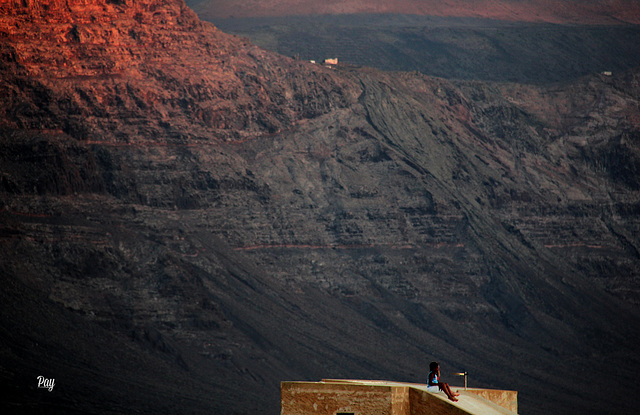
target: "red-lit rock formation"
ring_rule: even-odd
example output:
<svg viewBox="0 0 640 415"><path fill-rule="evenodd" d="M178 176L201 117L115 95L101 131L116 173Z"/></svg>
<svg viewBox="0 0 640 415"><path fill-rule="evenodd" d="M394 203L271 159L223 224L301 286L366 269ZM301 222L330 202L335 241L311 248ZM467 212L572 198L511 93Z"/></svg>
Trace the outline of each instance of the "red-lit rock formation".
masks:
<svg viewBox="0 0 640 415"><path fill-rule="evenodd" d="M27 84L21 89L4 85L1 113L3 125L12 127L61 130L83 140L118 141L151 140L166 132L180 140L190 137L205 140L243 140L259 134L277 132L298 120L316 116L352 100L352 96L340 92L345 86L327 71L318 73L293 60L266 53L241 39L223 34L210 24L200 22L183 1L85 1L13 2L1 5L0 36L2 40L3 78L23 79ZM119 124L117 134L113 127L115 121Z"/></svg>

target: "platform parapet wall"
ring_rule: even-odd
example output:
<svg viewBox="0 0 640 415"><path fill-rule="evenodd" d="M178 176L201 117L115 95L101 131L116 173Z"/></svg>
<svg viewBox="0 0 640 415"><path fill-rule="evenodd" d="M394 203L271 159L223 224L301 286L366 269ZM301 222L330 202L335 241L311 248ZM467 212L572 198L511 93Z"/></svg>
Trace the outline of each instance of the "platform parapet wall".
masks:
<svg viewBox="0 0 640 415"><path fill-rule="evenodd" d="M517 408L517 392L480 389L460 390L459 402L448 401L443 393L431 393L426 391L426 385L396 382L344 380L324 380L320 382L281 382L281 415L365 415L369 414L384 415L515 415Z"/></svg>
<svg viewBox="0 0 640 415"><path fill-rule="evenodd" d="M283 382L281 386L281 415L305 415L312 414L316 415L359 414L369 413L383 415L405 415L391 411L393 398L390 387L333 383L311 382Z"/></svg>

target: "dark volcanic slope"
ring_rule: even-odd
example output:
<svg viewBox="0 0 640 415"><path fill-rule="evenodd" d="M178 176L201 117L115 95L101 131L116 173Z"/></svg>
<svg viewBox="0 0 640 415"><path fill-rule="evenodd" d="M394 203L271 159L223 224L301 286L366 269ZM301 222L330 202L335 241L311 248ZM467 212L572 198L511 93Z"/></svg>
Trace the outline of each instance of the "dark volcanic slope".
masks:
<svg viewBox="0 0 640 415"><path fill-rule="evenodd" d="M296 16L256 18L209 18L223 31L250 38L252 42L266 49L288 56L294 56L300 59L321 61L326 58L337 58L342 62L390 71L419 71L424 74L443 78L544 84L573 81L589 74L605 72L622 72L640 66L640 25L589 25L510 22L485 19L469 19L429 16L377 14L373 15L348 15Z"/></svg>
<svg viewBox="0 0 640 415"><path fill-rule="evenodd" d="M332 15L365 13L376 14L402 14L455 17L468 17L523 22L545 22L565 24L601 24L640 23L640 2L636 0L446 0L397 0L393 1L379 0L329 0L321 2L310 0L254 0L250 2L239 0L187 0L187 4L193 7L197 13L208 19L239 17L288 16L301 15Z"/></svg>
<svg viewBox="0 0 640 415"><path fill-rule="evenodd" d="M201 22L178 0L125 1L50 1L37 6L15 1L0 7L0 120L0 377L3 409L24 413L278 413L280 381L329 377L376 378L423 382L428 361L440 360L445 373L469 370L472 385L519 390L520 413L636 413L640 397L626 393L638 372L640 236L640 72L633 71L611 77L596 76L553 89L504 84L466 83L456 85L430 77L337 67L329 69L270 54ZM57 379L53 392L35 388L38 375ZM607 378L594 395L593 379Z"/></svg>

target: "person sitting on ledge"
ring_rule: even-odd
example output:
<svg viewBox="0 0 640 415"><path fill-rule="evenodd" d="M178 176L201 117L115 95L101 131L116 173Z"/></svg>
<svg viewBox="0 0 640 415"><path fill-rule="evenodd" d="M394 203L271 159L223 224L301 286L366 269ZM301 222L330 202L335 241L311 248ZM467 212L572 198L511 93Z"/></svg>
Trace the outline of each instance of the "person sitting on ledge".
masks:
<svg viewBox="0 0 640 415"><path fill-rule="evenodd" d="M459 400L455 397L461 395L457 393L453 393L447 383L440 382L439 376L440 378L439 363L437 362L431 362L429 366L430 372L427 379L427 390L430 392L434 392L443 391L451 401L457 402Z"/></svg>

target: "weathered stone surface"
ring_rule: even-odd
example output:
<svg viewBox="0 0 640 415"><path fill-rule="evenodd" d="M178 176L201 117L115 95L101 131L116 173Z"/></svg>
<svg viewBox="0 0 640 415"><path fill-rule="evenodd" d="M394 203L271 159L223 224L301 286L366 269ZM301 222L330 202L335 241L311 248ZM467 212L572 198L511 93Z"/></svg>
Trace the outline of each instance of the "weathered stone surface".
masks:
<svg viewBox="0 0 640 415"><path fill-rule="evenodd" d="M341 380L337 379L318 382L281 382L281 415L304 415L313 413L319 415L351 414L412 415L430 414L439 415L511 415L518 413L509 409L517 407L517 393L513 391L478 390L461 392L457 402L450 402L443 393L426 392L426 385L396 382L357 380Z"/></svg>
<svg viewBox="0 0 640 415"><path fill-rule="evenodd" d="M384 415L396 414L392 397L392 387L364 385L340 384L305 383L283 382L281 392L281 415L297 415L313 413L322 414L351 413L374 413Z"/></svg>
<svg viewBox="0 0 640 415"><path fill-rule="evenodd" d="M457 389L458 393L459 391L464 390L464 393L470 393L475 394L491 401L505 408L514 413L518 413L517 391L497 390L492 389L488 389L466 388L468 389Z"/></svg>

